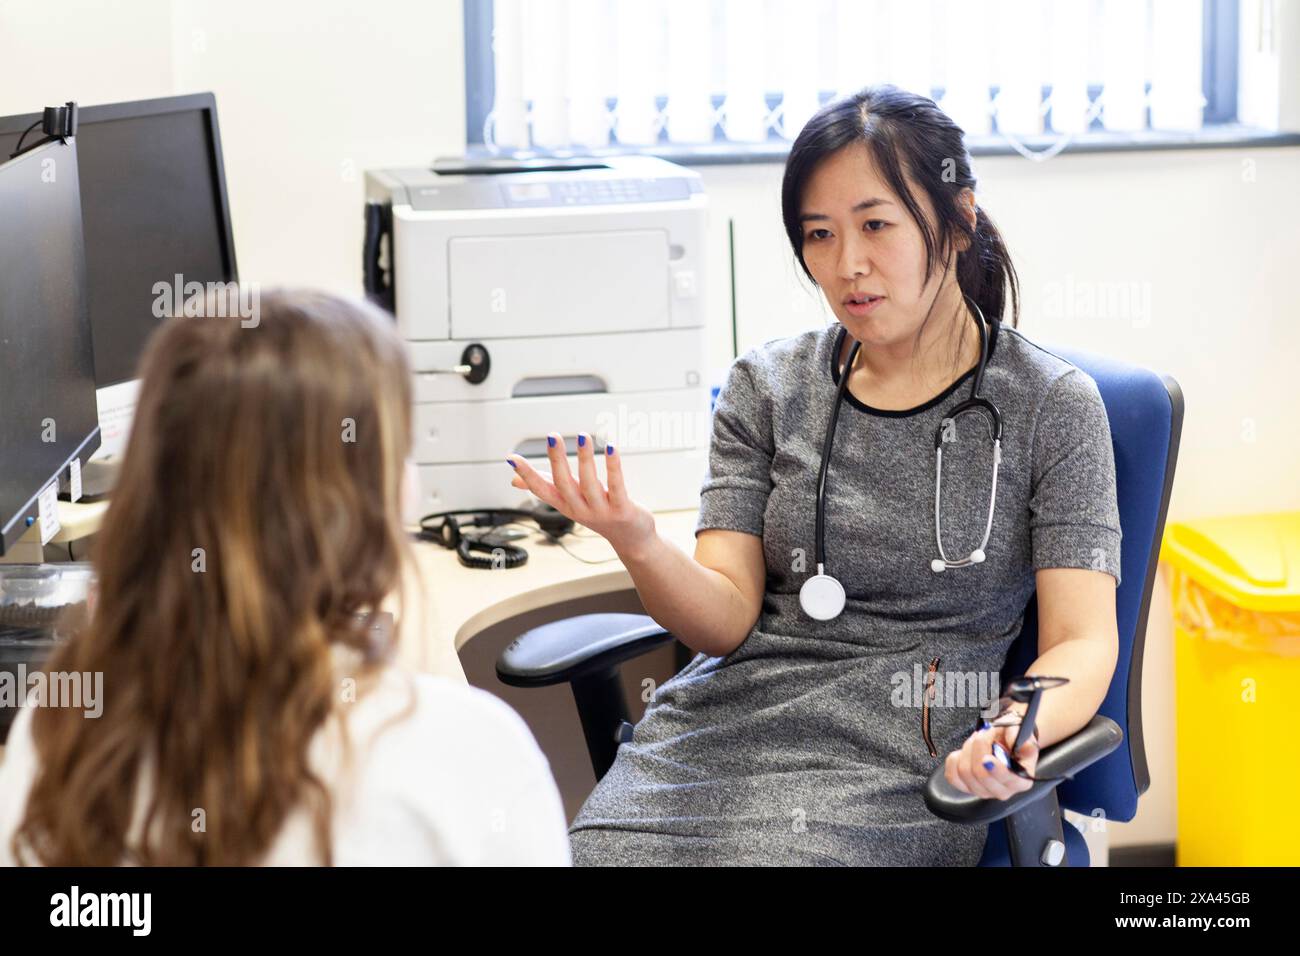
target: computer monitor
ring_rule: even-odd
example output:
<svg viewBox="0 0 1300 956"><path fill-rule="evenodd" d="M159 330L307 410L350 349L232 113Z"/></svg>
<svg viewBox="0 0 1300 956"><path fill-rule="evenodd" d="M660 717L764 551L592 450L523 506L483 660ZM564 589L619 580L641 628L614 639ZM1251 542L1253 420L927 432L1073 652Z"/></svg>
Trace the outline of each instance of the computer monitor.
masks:
<svg viewBox="0 0 1300 956"><path fill-rule="evenodd" d="M83 463L100 446L96 409L92 332L87 310L86 273L76 140L50 142L0 164L0 556L9 552L39 514L39 494L69 469L74 458Z"/></svg>
<svg viewBox="0 0 1300 956"><path fill-rule="evenodd" d="M208 93L79 108L77 137L82 194L89 310L95 342L95 379L103 444L100 457L123 452L137 392L136 367L146 340L158 324L159 282L174 291L178 275L182 284L238 281L215 99ZM0 118L0 158L8 158L22 133L40 114ZM176 296L169 294L163 302L169 306Z"/></svg>

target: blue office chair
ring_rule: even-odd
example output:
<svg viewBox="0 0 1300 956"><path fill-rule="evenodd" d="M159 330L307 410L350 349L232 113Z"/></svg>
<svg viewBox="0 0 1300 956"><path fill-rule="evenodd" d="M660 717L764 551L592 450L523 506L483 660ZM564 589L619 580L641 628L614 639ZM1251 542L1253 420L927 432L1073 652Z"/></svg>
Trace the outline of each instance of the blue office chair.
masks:
<svg viewBox="0 0 1300 956"><path fill-rule="evenodd" d="M1116 591L1119 651L1114 679L1098 714L1078 733L1041 750L1035 776L1067 779L1041 782L1005 801L981 799L951 788L939 766L925 785L924 798L932 813L955 823L988 826L988 837L979 866L1089 866L1089 856L1082 832L1062 819L1062 807L1093 819L1130 821L1149 782L1142 730L1141 676L1146 625L1182 428L1182 392L1175 380L1103 357L1063 348L1055 353L1087 372L1096 381L1108 414L1113 441L1122 536L1123 583ZM497 675L506 684L525 688L570 682L597 780L612 766L619 744L631 739L632 728L618 673L620 664L675 639L645 614L587 614L547 624L522 634L505 649L497 663ZM1002 671L1002 682L1023 675L1037 655L1037 597L1027 605L1023 628L1010 649Z"/></svg>

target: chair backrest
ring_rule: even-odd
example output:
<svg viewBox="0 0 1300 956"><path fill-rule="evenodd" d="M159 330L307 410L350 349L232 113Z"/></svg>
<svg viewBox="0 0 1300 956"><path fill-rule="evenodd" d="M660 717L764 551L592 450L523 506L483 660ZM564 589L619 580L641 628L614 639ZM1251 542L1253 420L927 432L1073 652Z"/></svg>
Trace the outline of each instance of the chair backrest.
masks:
<svg viewBox="0 0 1300 956"><path fill-rule="evenodd" d="M1138 796L1150 786L1142 731L1141 680L1146 625L1182 427L1183 399L1178 383L1170 377L1093 354L1065 348L1048 349L1089 374L1095 381L1106 406L1113 442L1122 537L1121 556L1122 583L1116 592L1119 652L1115 675L1099 712L1115 721L1125 733L1122 746L1057 789L1061 806L1092 817L1103 813L1107 819L1130 821L1136 813ZM1009 652L1002 678L1021 676L1037 656L1037 597L1029 602L1022 631Z"/></svg>

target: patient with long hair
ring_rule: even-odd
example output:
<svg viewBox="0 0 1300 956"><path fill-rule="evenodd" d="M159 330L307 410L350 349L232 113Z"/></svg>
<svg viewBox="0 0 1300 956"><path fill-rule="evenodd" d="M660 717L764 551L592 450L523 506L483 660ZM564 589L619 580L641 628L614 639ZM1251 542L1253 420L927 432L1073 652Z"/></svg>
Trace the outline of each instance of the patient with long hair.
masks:
<svg viewBox="0 0 1300 956"><path fill-rule="evenodd" d="M390 317L363 303L315 292L262 293L256 325L233 318L170 318L154 333L142 361L140 394L120 478L91 554L98 582L92 611L45 664L50 673L103 673L102 716L71 708L26 706L15 721L0 770L0 863L52 865L569 864L566 820L548 764L523 720L498 698L452 679L398 670L393 662L397 629L380 609L393 596L400 608L413 557L402 522L405 466L411 443L411 371Z"/></svg>

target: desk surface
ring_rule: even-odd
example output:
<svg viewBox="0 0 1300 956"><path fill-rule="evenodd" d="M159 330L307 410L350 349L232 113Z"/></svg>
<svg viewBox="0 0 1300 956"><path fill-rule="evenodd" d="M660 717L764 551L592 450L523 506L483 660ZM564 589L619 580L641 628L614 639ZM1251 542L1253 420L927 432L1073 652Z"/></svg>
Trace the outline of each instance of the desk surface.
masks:
<svg viewBox="0 0 1300 956"><path fill-rule="evenodd" d="M514 542L529 551L528 562L521 567L481 570L462 566L455 552L424 541L413 545L418 580L408 580L406 588L413 612L402 616L397 659L402 666L466 681L458 655L459 649L484 630L518 615L578 599L634 589L631 576L606 540L583 526L561 540L564 544L552 543L531 524L515 526L531 530L529 535ZM71 504L59 501L62 529L53 541L74 540L96 532L109 502ZM697 509L655 512L657 532L689 554L694 554Z"/></svg>
<svg viewBox="0 0 1300 956"><path fill-rule="evenodd" d="M523 567L482 570L463 567L455 552L424 541L415 545L417 569L426 589L428 612L404 615L407 625L401 632L398 660L405 666L465 680L457 652L478 633L511 617L576 599L634 589L633 580L607 540L581 526L563 540L564 547L548 541L539 531L513 542L528 549L529 559ZM655 513L658 533L690 554L694 554L697 509ZM423 621L422 627L412 627L412 621Z"/></svg>
<svg viewBox="0 0 1300 956"><path fill-rule="evenodd" d="M81 539L97 532L109 503L107 499L91 502L81 502L73 503L59 499L56 504L61 528L50 540L54 543L64 543ZM32 525L19 540L20 543L40 542L40 525Z"/></svg>

